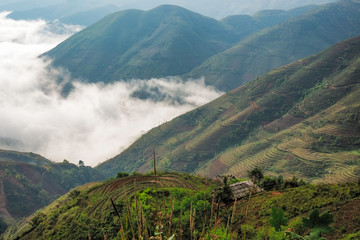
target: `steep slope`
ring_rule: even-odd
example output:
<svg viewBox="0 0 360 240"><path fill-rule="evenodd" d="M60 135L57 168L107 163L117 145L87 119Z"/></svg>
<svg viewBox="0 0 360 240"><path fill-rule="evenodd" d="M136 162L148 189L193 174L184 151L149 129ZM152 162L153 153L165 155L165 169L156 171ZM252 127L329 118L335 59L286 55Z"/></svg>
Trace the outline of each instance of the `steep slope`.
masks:
<svg viewBox="0 0 360 240"><path fill-rule="evenodd" d="M131 235L136 236L142 235L142 230L145 236L145 231L151 231L151 236L155 229L155 223L154 219L158 218L158 212L173 209L174 216L180 214L181 208L188 213L188 207L193 200L202 200L197 208L203 208L204 200L204 192L207 191L207 199L210 199L210 192L220 185L215 181L185 174L171 173L162 173L155 178L151 175L133 176L112 180L98 184L89 184L76 188L66 195L61 197L43 210L30 217L29 221L24 221L14 228L18 229L16 233L12 230L7 233L4 239L36 239L40 238L53 239L85 239L89 236L93 239L117 239L116 236L120 237L118 225L121 224L126 235L125 239L129 239ZM120 219L116 215L112 201L117 209ZM181 201L187 199L185 203L180 206ZM149 229L143 231L142 226ZM184 230L189 228L184 224ZM160 207L155 210L157 204ZM142 214L140 218L138 214Z"/></svg>
<svg viewBox="0 0 360 240"><path fill-rule="evenodd" d="M148 11L132 10L121 11L108 16L95 24L76 34L46 54L54 59L54 65L66 67L74 77L79 77L91 82L103 81L105 82L123 79L160 77L164 76L184 74L211 56L229 47L238 40L237 34L223 23L176 6L164 5Z"/></svg>
<svg viewBox="0 0 360 240"><path fill-rule="evenodd" d="M89 167L80 167L66 162L60 163L54 163L36 154L16 152L12 151L0 150L0 218L9 223L19 218L27 216L36 210L48 204L60 195L64 194L73 187L89 182L103 179L102 175L97 171Z"/></svg>
<svg viewBox="0 0 360 240"><path fill-rule="evenodd" d="M340 41L356 36L360 34L360 4L358 1L346 0L326 5L325 5L309 13L257 33L242 41L233 47L212 57L195 69L190 73L185 75L184 78L205 76L207 84L213 85L222 90L231 90L250 80L267 72L276 67L287 64L301 58L303 58L321 51Z"/></svg>
<svg viewBox="0 0 360 240"><path fill-rule="evenodd" d="M3 239L120 239L154 239L158 238L167 239L172 235L172 239L201 239L206 236L210 239L286 239L279 237L285 235L284 230L276 233L270 224L272 208L285 209L283 213L289 221L285 229L289 228L298 234L303 235L308 234L307 228L301 223L301 218L309 216L315 208L321 213L328 211L334 215L334 223L328 222L335 230L326 235L326 239L332 240L347 239L355 239L359 235L358 216L360 212L360 186L355 183L343 185L308 185L294 188L280 189L281 192L264 191L255 195L226 204L215 200L213 192L218 185L211 180L197 177L186 174L164 173L156 178L150 175L125 177L98 184L88 184L75 189L55 201L50 205L13 226L4 234Z"/></svg>
<svg viewBox="0 0 360 240"><path fill-rule="evenodd" d="M359 102L360 94L359 86L360 68L360 36L338 44L321 53L276 69L226 94L212 102L149 131L121 154L101 164L97 168L112 177L117 171L142 171L149 168L148 164L152 159L152 148L156 147L159 166L163 169L201 173L210 176L227 173L237 177L246 176L248 170L258 166L264 169L268 175L279 173L289 176L294 175L312 181L344 182L358 179L360 170L360 156L359 152L360 130Z"/></svg>

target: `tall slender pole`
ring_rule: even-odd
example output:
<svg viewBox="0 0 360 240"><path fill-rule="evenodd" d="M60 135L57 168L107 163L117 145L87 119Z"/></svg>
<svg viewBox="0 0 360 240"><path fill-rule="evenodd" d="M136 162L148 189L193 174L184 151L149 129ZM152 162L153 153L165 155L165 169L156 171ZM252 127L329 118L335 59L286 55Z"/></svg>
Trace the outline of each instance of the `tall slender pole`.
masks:
<svg viewBox="0 0 360 240"><path fill-rule="evenodd" d="M153 147L153 160L154 170L155 182L156 180L156 175L157 177L156 170L156 160L155 147Z"/></svg>

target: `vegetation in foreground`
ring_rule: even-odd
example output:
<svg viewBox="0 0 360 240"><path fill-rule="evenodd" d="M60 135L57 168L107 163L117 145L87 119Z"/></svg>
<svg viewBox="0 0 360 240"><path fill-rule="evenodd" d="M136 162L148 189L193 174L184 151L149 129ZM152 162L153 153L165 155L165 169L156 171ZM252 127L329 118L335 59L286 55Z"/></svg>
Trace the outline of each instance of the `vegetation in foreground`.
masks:
<svg viewBox="0 0 360 240"><path fill-rule="evenodd" d="M137 174L130 176L119 175L119 178L109 180L103 183L86 185L76 188L47 207L9 229L3 237L5 239L356 239L360 234L359 216L360 212L360 186L357 182L339 185L285 185L295 179L286 179L280 184L268 185L267 190L257 194L251 194L244 198L233 201L229 201L222 197L225 191L220 182L183 173L160 173L155 177L152 173L145 175ZM261 185L270 180L267 176L259 180Z"/></svg>

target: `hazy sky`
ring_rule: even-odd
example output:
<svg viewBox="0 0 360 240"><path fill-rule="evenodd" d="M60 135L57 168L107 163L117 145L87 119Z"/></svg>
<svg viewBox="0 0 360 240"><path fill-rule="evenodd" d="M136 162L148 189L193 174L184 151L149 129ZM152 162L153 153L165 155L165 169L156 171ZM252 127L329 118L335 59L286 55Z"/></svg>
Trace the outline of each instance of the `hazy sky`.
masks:
<svg viewBox="0 0 360 240"><path fill-rule="evenodd" d="M45 7L51 5L71 3L72 7L76 4L83 6L83 9L88 9L102 5L109 4L114 4L123 9L133 8L142 9L148 9L153 8L162 4L170 4L182 6L196 12L219 19L229 15L238 14L246 14L251 15L260 10L267 9L282 9L286 10L300 6L312 4L322 4L337 1L335 0L256 0L225 0L221 1L217 0L153 0L104 0L100 1L96 0L54 0L50 1L46 0L2 0L0 7L5 6L9 10L25 10L38 7Z"/></svg>
<svg viewBox="0 0 360 240"><path fill-rule="evenodd" d="M61 161L65 159L76 164L80 158L87 165L93 166L119 153L143 133L160 124L196 107L207 103L221 94L210 87L205 87L201 80L186 84L177 79L153 79L149 81L135 80L129 83L119 83L106 85L100 84L88 84L76 83L74 91L65 99L59 94L59 86L53 83L59 76L69 80L69 75L61 69L53 69L49 67L50 61L37 58L38 55L50 49L74 32L78 31L79 27L69 26L62 26L68 34L58 35L52 33L49 26L43 21L16 21L6 18L6 13L0 13L0 148L22 151L31 151L42 155L54 161ZM158 87L168 96L160 102L132 98L130 94L144 86L148 88ZM4 143L4 139L13 139L11 146ZM180 105L175 99L180 99L184 104Z"/></svg>

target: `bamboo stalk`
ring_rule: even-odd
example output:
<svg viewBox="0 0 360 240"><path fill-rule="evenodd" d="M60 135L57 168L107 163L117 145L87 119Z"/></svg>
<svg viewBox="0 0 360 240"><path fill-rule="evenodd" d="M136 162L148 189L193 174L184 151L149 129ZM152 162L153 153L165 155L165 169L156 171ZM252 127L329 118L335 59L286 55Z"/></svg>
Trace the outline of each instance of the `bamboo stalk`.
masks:
<svg viewBox="0 0 360 240"><path fill-rule="evenodd" d="M230 223L231 227L234 221L234 217L236 209L237 199L236 197L235 200L233 208L232 215Z"/></svg>
<svg viewBox="0 0 360 240"><path fill-rule="evenodd" d="M229 227L230 217L230 213L227 220L226 231L226 239L228 236Z"/></svg>
<svg viewBox="0 0 360 240"><path fill-rule="evenodd" d="M141 203L140 204L141 214L144 231L143 230L145 237L145 239L150 239L149 233L147 225L147 223L144 212L143 213L143 209Z"/></svg>
<svg viewBox="0 0 360 240"><path fill-rule="evenodd" d="M217 213L216 214L214 226L217 224L217 221L219 217L220 203L220 199L219 197L217 204Z"/></svg>
<svg viewBox="0 0 360 240"><path fill-rule="evenodd" d="M163 209L164 207L163 211L164 209L164 214L166 214L166 207L165 194L163 190Z"/></svg>
<svg viewBox="0 0 360 240"><path fill-rule="evenodd" d="M156 160L155 147L153 147L153 163L154 167L153 165L154 169L155 182L156 184L156 175L157 177L156 170Z"/></svg>
<svg viewBox="0 0 360 240"><path fill-rule="evenodd" d="M171 230L173 218L173 213L174 209L175 199L172 199L171 193L170 191L170 195L171 209L169 223L168 236L172 235L171 234Z"/></svg>
<svg viewBox="0 0 360 240"><path fill-rule="evenodd" d="M125 238L124 234L124 230L121 218L121 216L116 207L116 206L113 201L112 198L110 198L112 205L116 213L119 218L120 224L120 232L122 240L126 239Z"/></svg>
<svg viewBox="0 0 360 240"><path fill-rule="evenodd" d="M252 188L250 188L249 198L247 204L245 213L244 222L244 229L245 227L244 235L243 239L245 240L246 238L246 223L248 211L248 208L250 203L252 191Z"/></svg>
<svg viewBox="0 0 360 240"><path fill-rule="evenodd" d="M211 209L210 218L209 229L213 228L212 227L213 212L214 208L215 194L214 192L212 195L212 200Z"/></svg>
<svg viewBox="0 0 360 240"><path fill-rule="evenodd" d="M190 240L192 240L192 225L193 227L192 222L192 204L191 202L190 210L190 214L189 218L190 224L189 222L190 234Z"/></svg>
<svg viewBox="0 0 360 240"><path fill-rule="evenodd" d="M139 217L138 201L137 196L136 183L136 179L134 179L134 192L135 204L136 218L138 230L138 235L139 239L141 239L142 233L141 223Z"/></svg>
<svg viewBox="0 0 360 240"><path fill-rule="evenodd" d="M102 233L103 233L104 240L107 240L107 236L104 230L105 229L102 229Z"/></svg>
<svg viewBox="0 0 360 240"><path fill-rule="evenodd" d="M130 199L126 198L127 202L126 200L127 210L128 216L130 224L132 235L132 239L135 239L135 235L134 226L133 228L131 213L129 200Z"/></svg>
<svg viewBox="0 0 360 240"><path fill-rule="evenodd" d="M179 235L180 239L182 239L183 232L182 217L182 209L180 209L180 214L179 218L180 222L180 226Z"/></svg>
<svg viewBox="0 0 360 240"><path fill-rule="evenodd" d="M205 236L206 232L205 231L207 219L206 208L206 201L207 185L207 179L205 179L205 185L204 200L204 216L203 225L202 234L200 235Z"/></svg>

